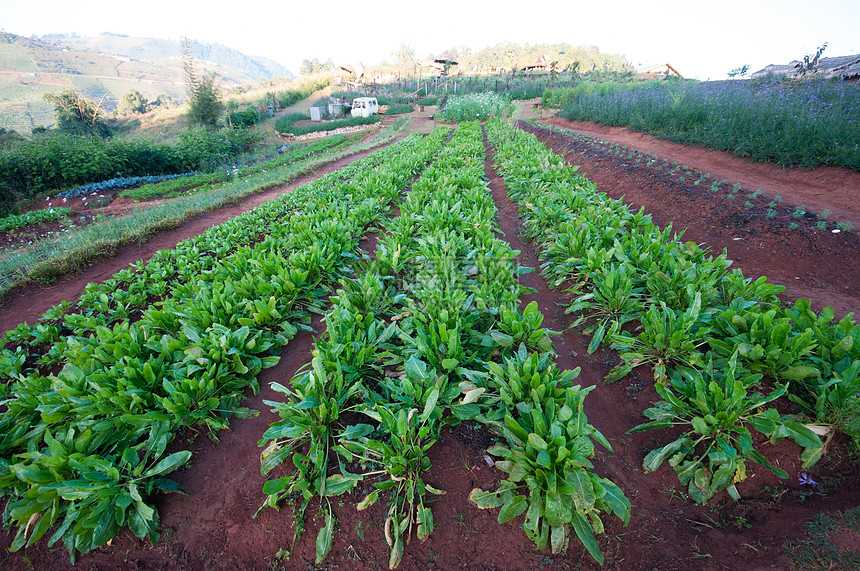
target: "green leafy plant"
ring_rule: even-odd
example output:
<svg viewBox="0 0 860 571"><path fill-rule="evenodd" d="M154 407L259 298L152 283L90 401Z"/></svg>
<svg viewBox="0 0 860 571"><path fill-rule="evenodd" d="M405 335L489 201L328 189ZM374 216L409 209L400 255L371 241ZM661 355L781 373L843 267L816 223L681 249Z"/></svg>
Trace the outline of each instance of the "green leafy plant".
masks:
<svg viewBox="0 0 860 571"><path fill-rule="evenodd" d="M508 414L503 418L508 446L495 445L487 451L500 459L494 465L509 475L496 491L472 490L469 499L482 509L500 508L498 519L502 524L525 513L523 529L540 550L549 545L554 555L566 551L571 528L594 559L602 564L604 558L594 537L605 530L599 512L612 512L626 524L630 516L630 503L619 488L609 480L592 474L593 466L589 459L594 455L593 439L611 451L610 445L602 435L588 423L582 410L585 395L591 390L577 386L565 388L562 400L549 399L543 403L532 400L520 403L514 415Z"/></svg>
<svg viewBox="0 0 860 571"><path fill-rule="evenodd" d="M761 374L740 376L736 353L724 369L716 368L711 358L702 370L685 367L671 372L669 385L656 384L657 392L663 400L643 413L650 421L633 428L630 433L674 426L682 427L683 433L670 443L653 450L644 458L643 465L646 471L655 471L666 461L674 468L681 484L687 486L690 497L703 505L715 494L725 489L735 501L741 497L735 485L746 479L746 462L751 461L763 465L782 478L788 477L785 471L770 464L760 452L755 449L749 427L770 437L772 443L788 436L806 449L819 449L823 446L817 435L800 423L782 419L775 409L762 407L787 393L783 384L766 396L752 392L758 385Z"/></svg>

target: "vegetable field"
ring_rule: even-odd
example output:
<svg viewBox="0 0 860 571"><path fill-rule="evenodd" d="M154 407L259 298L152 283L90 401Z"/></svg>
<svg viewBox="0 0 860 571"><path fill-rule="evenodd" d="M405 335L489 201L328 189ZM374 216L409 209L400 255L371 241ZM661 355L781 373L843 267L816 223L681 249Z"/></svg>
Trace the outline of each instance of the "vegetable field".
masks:
<svg viewBox="0 0 860 571"><path fill-rule="evenodd" d="M678 225L654 223L657 216L607 195L526 130L494 119L443 127L402 140L116 273L4 335L0 363L2 383L0 490L4 498L3 568L113 567L381 569L665 568L791 566L782 541L803 541L803 523L819 512L855 506L860 500L856 466L860 436L860 329L849 315L805 301L748 266L736 267L722 251L688 240Z"/></svg>

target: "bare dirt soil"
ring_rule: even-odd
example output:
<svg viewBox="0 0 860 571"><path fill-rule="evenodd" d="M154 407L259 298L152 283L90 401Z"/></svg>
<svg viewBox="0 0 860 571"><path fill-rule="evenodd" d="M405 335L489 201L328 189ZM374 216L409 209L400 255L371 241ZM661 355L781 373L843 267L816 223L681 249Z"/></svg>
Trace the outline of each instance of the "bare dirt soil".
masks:
<svg viewBox="0 0 860 571"><path fill-rule="evenodd" d="M697 507L684 497L673 470L665 466L649 475L640 468L644 454L667 436L656 433L625 434L642 420L641 411L657 398L647 371L641 371L611 386L601 381L618 359L610 350L587 355L587 339L567 328L571 320L559 305L566 298L550 288L536 271L521 278L537 292L523 297L522 304L535 300L545 316L544 326L565 333L553 339L561 368L581 367L580 384L598 386L586 399L587 418L611 441L613 452L599 451L595 471L615 481L631 499L633 517L626 528L614 517L605 517L606 533L598 538L609 569L789 569L792 563L780 550L785 538L802 537L803 523L821 511L857 506L860 501L860 471L849 462L845 441L832 442L829 453L811 475L821 486L804 490L799 483L799 450L788 442L762 446L768 458L791 475L784 481L755 466L738 488L743 498L739 503L721 495L708 507ZM163 530L160 543L153 547L124 530L109 546L80 557L77 569L387 569L388 553L382 528L384 503L359 513L354 508L362 493L335 499L333 506L339 521L332 552L322 565L314 566L314 543L320 521L314 521L315 507L312 503L305 532L289 560L278 553L289 546L293 531L292 506L253 515L264 499L257 441L276 417L262 401L278 399L269 382L287 382L297 369L309 361L314 335L302 332L283 350L280 364L260 374L261 393L244 404L261 411L259 417L231 422L231 430L219 433L220 443L192 433L179 436L173 446L195 451L190 464L172 475L188 493L156 497ZM573 569L598 567L574 538L566 554L556 556L534 549L516 520L500 526L496 510L480 511L466 499L473 487L492 488L504 475L483 460L490 436L467 423L447 430L431 451L432 466L424 481L447 492L431 505L437 529L424 544L414 538L406 550L400 569ZM576 154L564 138L539 133L540 138L583 170L603 190L636 203L634 191L660 195L647 204L660 225L672 220L677 228L702 233L702 239L688 234L687 239L706 242L713 248L732 247L730 254L747 274L785 272L807 263L842 271L858 256L855 243L844 257L840 246L811 241L818 249L813 257L803 257L807 242L795 244L796 258L778 234L753 224L758 247L738 248L719 211L704 210L705 199L693 198L658 179L612 165L607 158ZM251 204L244 204L200 217L178 229L155 236L144 245L124 248L114 257L48 289L30 288L9 298L7 309L0 311L0 329L34 318L61 299L76 299L86 282L105 279L126 265L234 215ZM506 239L521 252L520 263L536 268L539 264L534 246L520 239L518 209L506 198L504 183L494 171L491 157L484 166ZM0 567L7 569L71 569L64 547L42 541L22 554L0 553ZM821 295L821 304L835 298L844 309L857 307L856 270L846 283L827 273L806 274L836 285L831 288L809 288ZM13 538L6 532L0 533L0 546L7 547ZM839 544L856 545L858 539L849 533ZM367 251L373 248L373 237L360 245ZM248 202L258 203L271 196L253 196ZM778 255L760 255L776 247ZM835 296L847 284L848 293Z"/></svg>

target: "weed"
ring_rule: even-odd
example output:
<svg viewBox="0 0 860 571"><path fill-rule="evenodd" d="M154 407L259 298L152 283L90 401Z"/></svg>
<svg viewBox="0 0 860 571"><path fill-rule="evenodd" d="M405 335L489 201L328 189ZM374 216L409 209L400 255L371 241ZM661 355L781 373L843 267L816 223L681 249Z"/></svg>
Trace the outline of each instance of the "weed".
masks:
<svg viewBox="0 0 860 571"><path fill-rule="evenodd" d="M860 533L860 506L840 512L822 513L806 524L807 532L807 538L795 540L787 540L783 545L781 550L795 562L798 568L813 570L860 569L860 551L853 549L844 549L834 544L833 538L842 533L856 534Z"/></svg>
<svg viewBox="0 0 860 571"><path fill-rule="evenodd" d="M461 512L457 512L452 518L460 525L465 528L465 533L479 533L479 531L475 530L472 525L472 521L470 520L467 522L465 518L465 514Z"/></svg>

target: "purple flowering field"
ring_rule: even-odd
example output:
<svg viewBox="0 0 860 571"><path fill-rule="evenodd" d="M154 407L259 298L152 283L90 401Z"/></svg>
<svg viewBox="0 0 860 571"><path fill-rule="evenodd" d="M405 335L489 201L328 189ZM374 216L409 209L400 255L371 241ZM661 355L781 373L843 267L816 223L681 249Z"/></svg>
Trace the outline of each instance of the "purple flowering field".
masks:
<svg viewBox="0 0 860 571"><path fill-rule="evenodd" d="M616 84L583 83L572 90L560 115L571 120L586 120L614 126L623 126L680 143L695 144L731 152L758 162L774 162L781 165L811 168L828 165L860 171L860 84L840 80L808 79L802 80L763 79L703 82L687 81L656 81Z"/></svg>

